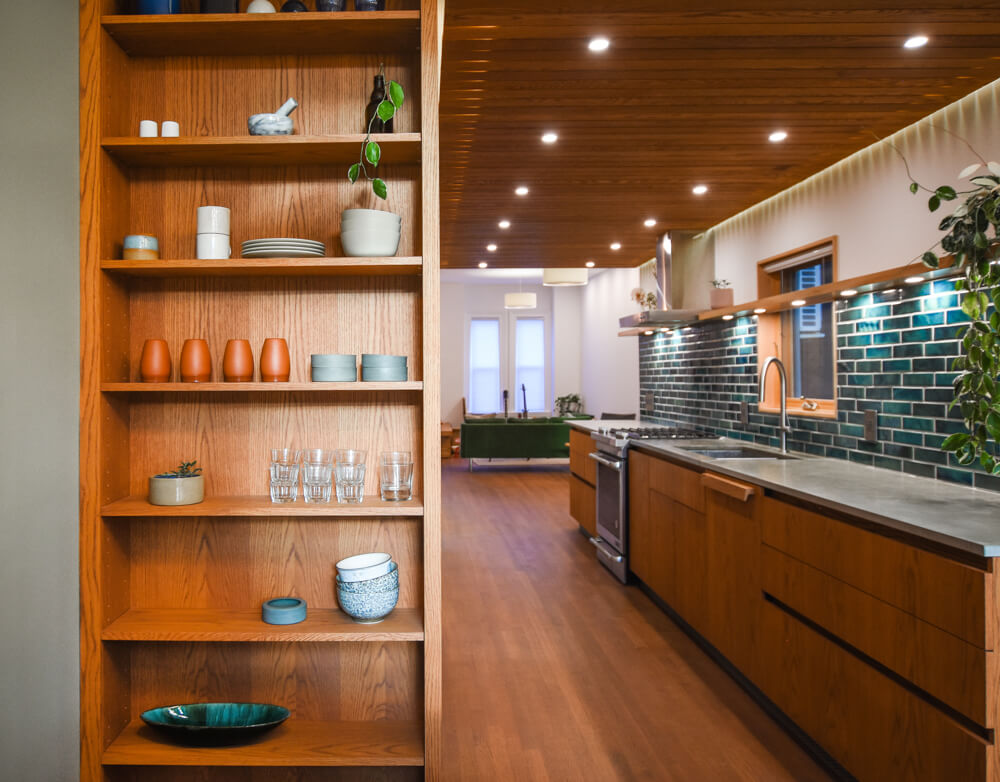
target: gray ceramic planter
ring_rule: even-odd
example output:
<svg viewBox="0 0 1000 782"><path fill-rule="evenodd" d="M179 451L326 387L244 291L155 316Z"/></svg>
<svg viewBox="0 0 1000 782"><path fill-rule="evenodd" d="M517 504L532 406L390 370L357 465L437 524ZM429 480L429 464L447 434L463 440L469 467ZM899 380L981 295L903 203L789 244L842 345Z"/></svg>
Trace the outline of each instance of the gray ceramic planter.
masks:
<svg viewBox="0 0 1000 782"><path fill-rule="evenodd" d="M149 478L149 495L148 500L150 504L164 506L176 506L196 504L202 502L204 498L204 477L200 475L192 477L176 478L161 478L153 477Z"/></svg>

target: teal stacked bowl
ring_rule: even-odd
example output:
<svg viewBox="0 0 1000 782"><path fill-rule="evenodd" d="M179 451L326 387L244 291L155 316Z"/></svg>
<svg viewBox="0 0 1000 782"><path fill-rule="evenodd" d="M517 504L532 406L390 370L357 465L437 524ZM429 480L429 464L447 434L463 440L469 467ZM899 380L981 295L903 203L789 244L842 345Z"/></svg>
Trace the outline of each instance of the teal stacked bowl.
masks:
<svg viewBox="0 0 1000 782"><path fill-rule="evenodd" d="M357 357L352 354L312 354L311 359L311 379L315 382L357 382Z"/></svg>
<svg viewBox="0 0 1000 782"><path fill-rule="evenodd" d="M388 573L369 580L348 582L342 581L340 575L336 575L337 594L341 609L359 623L376 623L382 621L395 607L398 601L399 591L398 566L394 561Z"/></svg>
<svg viewBox="0 0 1000 782"><path fill-rule="evenodd" d="M403 382L408 379L407 364L407 356L402 356L371 354L363 354L361 368L362 380L370 382L386 381L393 382Z"/></svg>
<svg viewBox="0 0 1000 782"><path fill-rule="evenodd" d="M208 745L227 745L247 743L261 733L275 728L289 717L289 710L278 705L255 703L231 703L198 703L168 706L147 710L140 715L143 722L179 742Z"/></svg>

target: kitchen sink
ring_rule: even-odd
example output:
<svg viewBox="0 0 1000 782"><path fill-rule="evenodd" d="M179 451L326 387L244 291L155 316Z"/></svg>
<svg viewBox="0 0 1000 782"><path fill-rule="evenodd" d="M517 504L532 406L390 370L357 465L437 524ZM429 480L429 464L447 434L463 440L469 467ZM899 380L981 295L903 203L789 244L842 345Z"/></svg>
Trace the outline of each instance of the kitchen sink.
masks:
<svg viewBox="0 0 1000 782"><path fill-rule="evenodd" d="M714 459L766 459L787 460L799 458L791 454L784 454L762 449L738 446L732 447L688 447L680 446L684 451Z"/></svg>

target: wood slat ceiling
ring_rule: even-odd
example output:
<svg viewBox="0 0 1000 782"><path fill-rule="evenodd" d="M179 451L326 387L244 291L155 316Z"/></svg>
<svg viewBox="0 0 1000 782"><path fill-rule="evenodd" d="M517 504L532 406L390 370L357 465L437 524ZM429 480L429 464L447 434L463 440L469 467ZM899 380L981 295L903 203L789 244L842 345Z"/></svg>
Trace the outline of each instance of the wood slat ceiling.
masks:
<svg viewBox="0 0 1000 782"><path fill-rule="evenodd" d="M668 229L689 230L707 228L1000 77L1000 1L938 0L829 0L824 4L802 0L704 0L608 2L513 0L447 0L441 97L442 264L451 267L472 267L485 260L492 266L579 266L591 259L599 266L633 266L652 257L656 235ZM586 43L597 34L609 38L612 46L602 54L590 53ZM922 49L904 50L903 40L919 33L932 39ZM788 131L788 141L772 145L766 138L776 128ZM701 182L711 187L707 196L695 197L690 188ZM546 130L560 135L554 146L539 142ZM532 189L523 199L512 192L521 183ZM649 215L659 220L654 230L641 225ZM512 221L509 231L496 227L502 217ZM618 253L608 249L613 240L623 243ZM484 249L491 241L500 247L492 254Z"/></svg>

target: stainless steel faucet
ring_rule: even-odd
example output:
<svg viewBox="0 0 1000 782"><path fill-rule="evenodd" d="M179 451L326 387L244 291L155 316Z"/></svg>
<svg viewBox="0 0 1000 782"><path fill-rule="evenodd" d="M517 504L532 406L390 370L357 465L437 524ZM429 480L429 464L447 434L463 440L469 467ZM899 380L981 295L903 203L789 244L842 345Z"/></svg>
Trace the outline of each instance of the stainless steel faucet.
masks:
<svg viewBox="0 0 1000 782"><path fill-rule="evenodd" d="M780 413L779 428L781 453L787 453L787 434L792 431L789 422L787 412L787 377L784 365L776 356L769 356L764 362L759 375L758 400L760 404L765 401L766 387L766 378L768 370L772 364L776 365L779 371L780 389Z"/></svg>

